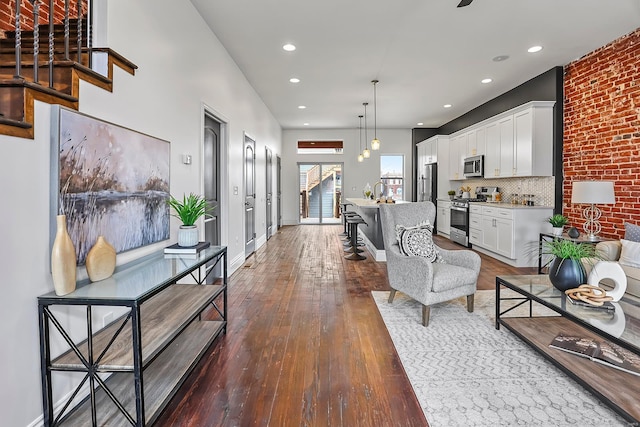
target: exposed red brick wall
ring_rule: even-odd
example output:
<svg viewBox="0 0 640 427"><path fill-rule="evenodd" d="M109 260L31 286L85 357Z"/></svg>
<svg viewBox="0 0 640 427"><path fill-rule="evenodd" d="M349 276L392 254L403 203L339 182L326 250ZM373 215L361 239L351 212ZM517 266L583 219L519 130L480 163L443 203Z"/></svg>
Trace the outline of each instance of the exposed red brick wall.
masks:
<svg viewBox="0 0 640 427"><path fill-rule="evenodd" d="M16 0L4 0L0 5L0 34L7 30L11 30L15 29L15 16ZM33 6L29 0L20 0L21 2L22 28L28 30L33 29ZM55 0L54 5L54 20L59 23L63 21L64 17L64 0ZM49 0L40 2L40 23L47 23L49 19ZM77 0L69 0L70 17L77 17ZM85 12L87 8L87 0L82 0L82 8Z"/></svg>
<svg viewBox="0 0 640 427"><path fill-rule="evenodd" d="M602 211L600 222L602 226L601 235L611 237L624 237L624 222L640 224L640 27L637 30L565 66L564 94L565 98L564 113L564 164L563 212L569 219L571 224L582 230L582 207L571 204L571 182L591 179L614 181L616 204L599 206Z"/></svg>

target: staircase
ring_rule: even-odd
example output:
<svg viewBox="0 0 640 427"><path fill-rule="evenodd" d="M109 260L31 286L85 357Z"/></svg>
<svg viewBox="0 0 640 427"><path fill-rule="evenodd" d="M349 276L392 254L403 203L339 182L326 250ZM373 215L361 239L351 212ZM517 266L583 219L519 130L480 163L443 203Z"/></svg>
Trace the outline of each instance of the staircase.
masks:
<svg viewBox="0 0 640 427"><path fill-rule="evenodd" d="M93 48L87 35L89 19L84 15L70 20L68 11L54 9L58 13L50 14L52 21L59 12L65 16L62 22L50 22L36 26L33 30L27 31L17 28L13 31L4 31L4 38L0 38L0 134L32 139L34 135L34 104L35 100L51 104L59 104L78 111L80 97L79 82L82 80L109 91L113 88L113 67L117 66L134 76L137 66L109 48ZM17 0L15 16L22 17L19 21L27 20L22 12L27 9L19 7L21 3L30 4L28 0ZM37 9L33 11L32 22L40 22Z"/></svg>

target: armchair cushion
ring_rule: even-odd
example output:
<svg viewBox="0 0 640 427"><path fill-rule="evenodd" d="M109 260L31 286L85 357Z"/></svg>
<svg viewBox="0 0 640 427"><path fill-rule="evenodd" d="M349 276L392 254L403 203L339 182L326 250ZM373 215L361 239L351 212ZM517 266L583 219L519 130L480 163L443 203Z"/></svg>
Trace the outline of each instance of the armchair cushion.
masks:
<svg viewBox="0 0 640 427"><path fill-rule="evenodd" d="M462 286L474 283L477 281L478 273L472 269L450 264L439 263L433 265L433 274L432 291L439 293L455 289Z"/></svg>
<svg viewBox="0 0 640 427"><path fill-rule="evenodd" d="M427 220L412 227L407 227L401 224L396 225L396 234L399 246L402 253L409 256L418 256L426 258L431 262L443 262L442 258L439 254L437 247L434 243L432 237L433 228Z"/></svg>

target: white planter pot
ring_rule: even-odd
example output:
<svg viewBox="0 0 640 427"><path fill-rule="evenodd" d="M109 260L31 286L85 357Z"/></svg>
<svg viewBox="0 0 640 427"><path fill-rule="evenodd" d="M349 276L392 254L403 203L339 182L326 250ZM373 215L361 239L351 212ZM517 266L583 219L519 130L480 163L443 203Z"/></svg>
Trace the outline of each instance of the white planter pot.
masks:
<svg viewBox="0 0 640 427"><path fill-rule="evenodd" d="M199 240L199 235L198 231L197 226L187 226L181 225L178 234L178 245L184 247L188 247L197 245Z"/></svg>
<svg viewBox="0 0 640 427"><path fill-rule="evenodd" d="M552 234L555 236L561 236L563 232L563 227L552 227Z"/></svg>

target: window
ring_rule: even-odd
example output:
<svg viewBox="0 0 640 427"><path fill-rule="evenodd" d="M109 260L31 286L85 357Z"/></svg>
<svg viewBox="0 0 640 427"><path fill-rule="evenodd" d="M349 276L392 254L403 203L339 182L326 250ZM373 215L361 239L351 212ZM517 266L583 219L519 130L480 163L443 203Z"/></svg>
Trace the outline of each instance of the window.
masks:
<svg viewBox="0 0 640 427"><path fill-rule="evenodd" d="M343 141L298 141L297 154L343 154Z"/></svg>
<svg viewBox="0 0 640 427"><path fill-rule="evenodd" d="M404 200L403 195L403 184L404 156L400 155L381 155L380 159L381 181L385 184L386 193L385 195L388 199L390 196L394 200Z"/></svg>

